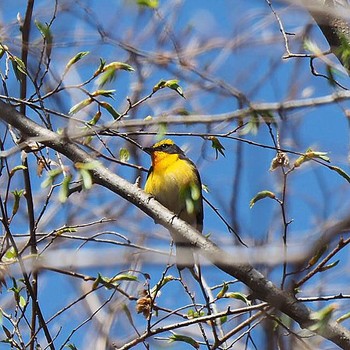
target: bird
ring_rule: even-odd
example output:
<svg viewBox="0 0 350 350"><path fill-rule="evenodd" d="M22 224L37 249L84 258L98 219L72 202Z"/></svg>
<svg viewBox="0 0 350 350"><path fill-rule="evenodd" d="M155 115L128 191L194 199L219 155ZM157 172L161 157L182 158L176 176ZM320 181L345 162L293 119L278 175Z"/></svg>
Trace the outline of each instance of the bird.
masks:
<svg viewBox="0 0 350 350"><path fill-rule="evenodd" d="M170 139L163 139L152 146L142 148L151 156L152 164L148 172L147 178L144 189L148 193L164 206L171 211L181 219L185 221L200 232L202 232L204 215L203 210L203 204L202 187L200 175L194 163L186 157L185 153ZM176 263L177 267L180 271L185 268L193 269L195 264L192 245L174 230L169 231L176 246Z"/></svg>

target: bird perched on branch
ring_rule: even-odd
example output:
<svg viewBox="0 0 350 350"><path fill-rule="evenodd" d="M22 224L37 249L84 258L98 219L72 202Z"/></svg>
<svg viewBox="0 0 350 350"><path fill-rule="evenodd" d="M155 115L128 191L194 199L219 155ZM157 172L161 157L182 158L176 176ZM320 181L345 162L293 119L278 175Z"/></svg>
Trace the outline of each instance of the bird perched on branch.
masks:
<svg viewBox="0 0 350 350"><path fill-rule="evenodd" d="M186 157L184 152L170 139L165 139L144 150L151 155L152 165L149 170L147 180L145 186L145 191L150 194L163 205L173 212L180 218L202 233L203 225L203 202L200 175L194 163ZM177 267L181 270L186 267L192 269L195 263L191 244L184 238L175 231L171 231L170 233L176 246L176 259Z"/></svg>

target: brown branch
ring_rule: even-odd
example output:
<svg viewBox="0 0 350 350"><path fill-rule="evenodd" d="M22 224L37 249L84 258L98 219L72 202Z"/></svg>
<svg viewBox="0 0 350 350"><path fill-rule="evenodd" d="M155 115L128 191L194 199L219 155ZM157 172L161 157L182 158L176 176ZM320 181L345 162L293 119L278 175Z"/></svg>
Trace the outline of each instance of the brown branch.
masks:
<svg viewBox="0 0 350 350"><path fill-rule="evenodd" d="M135 185L130 183L101 165L97 163L95 168L91 172L95 183L109 189L136 206L167 229L175 230L183 237L199 249L200 253L215 264L218 268L241 281L251 289L257 298L268 303L293 319L303 328L308 328L315 322L311 317L311 311L302 303L296 300L294 296L278 288L258 271L248 264L234 264L234 256L224 251L180 219ZM1 119L5 122L10 124L21 132L23 136L46 138L45 145L63 154L73 162L91 162L96 161L93 157L68 139L42 127L0 100ZM333 342L343 349L350 349L350 331L335 322L331 321L314 332Z"/></svg>

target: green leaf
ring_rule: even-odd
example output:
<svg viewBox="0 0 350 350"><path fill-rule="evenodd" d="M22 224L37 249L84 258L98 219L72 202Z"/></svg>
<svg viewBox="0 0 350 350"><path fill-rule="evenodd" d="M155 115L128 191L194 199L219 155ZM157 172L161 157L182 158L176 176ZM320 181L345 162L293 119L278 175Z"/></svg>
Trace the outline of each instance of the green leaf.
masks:
<svg viewBox="0 0 350 350"><path fill-rule="evenodd" d="M103 96L111 98L113 98L113 96L116 90L115 89L109 90L105 90L99 89L95 91L91 94L94 97L99 96Z"/></svg>
<svg viewBox="0 0 350 350"><path fill-rule="evenodd" d="M185 98L182 88L179 86L178 81L179 80L167 80L165 86L172 90L176 91L181 97Z"/></svg>
<svg viewBox="0 0 350 350"><path fill-rule="evenodd" d="M120 116L120 114L108 103L104 101L100 102L99 102L102 107L108 111L115 120L119 118Z"/></svg>
<svg viewBox="0 0 350 350"><path fill-rule="evenodd" d="M128 161L130 157L130 153L129 153L128 149L124 148L121 148L119 152L119 160L123 162L127 162Z"/></svg>
<svg viewBox="0 0 350 350"><path fill-rule="evenodd" d="M10 177L12 177L15 173L16 172L20 170L24 170L28 168L22 165L17 165L19 166L14 166L16 167L12 168L9 174Z"/></svg>
<svg viewBox="0 0 350 350"><path fill-rule="evenodd" d="M67 198L68 198L69 190L69 185L72 178L71 174L65 175L59 192L59 196L58 197L60 202L62 203L66 202Z"/></svg>
<svg viewBox="0 0 350 350"><path fill-rule="evenodd" d="M321 329L322 329L327 325L331 318L333 313L338 307L336 304L331 304L316 312L312 312L310 316L311 319L315 321L314 324L309 327L308 326L309 330L314 331Z"/></svg>
<svg viewBox="0 0 350 350"><path fill-rule="evenodd" d="M224 147L221 143L217 137L211 136L207 138L212 142L212 148L215 150L216 156L215 158L217 159L219 155L219 153L223 155L225 158L225 154L224 152L225 148Z"/></svg>
<svg viewBox="0 0 350 350"><path fill-rule="evenodd" d="M96 160L89 162L77 162L74 164L76 169L95 170L97 166L99 166L100 163Z"/></svg>
<svg viewBox="0 0 350 350"><path fill-rule="evenodd" d="M304 42L304 49L308 51L309 51L316 56L323 56L322 50L321 50L315 42L308 39L305 39Z"/></svg>
<svg viewBox="0 0 350 350"><path fill-rule="evenodd" d="M21 74L27 75L27 70L24 63L21 59L16 56L11 56L11 61L14 72L16 77L18 81L21 81L23 77L23 75Z"/></svg>
<svg viewBox="0 0 350 350"><path fill-rule="evenodd" d="M19 306L22 308L24 308L26 305L27 304L25 298L21 295L20 294L19 301Z"/></svg>
<svg viewBox="0 0 350 350"><path fill-rule="evenodd" d="M173 90L177 92L178 94L184 98L185 98L182 88L179 86L178 81L179 80L173 79L171 80L162 80L157 83L153 88L153 92L155 92L159 90L164 88L168 88Z"/></svg>
<svg viewBox="0 0 350 350"><path fill-rule="evenodd" d="M199 349L199 344L192 338L188 336L177 334L173 333L169 338L169 342L184 342L192 346L193 348L198 349Z"/></svg>
<svg viewBox="0 0 350 350"><path fill-rule="evenodd" d="M138 280L137 276L129 274L119 274L113 277L108 280L108 283L114 283L118 281L138 281Z"/></svg>
<svg viewBox="0 0 350 350"><path fill-rule="evenodd" d="M20 199L23 195L24 193L24 189L20 189L22 190L15 190L10 192L14 195L14 202L12 212L12 216L14 216L17 212L19 208Z"/></svg>
<svg viewBox="0 0 350 350"><path fill-rule="evenodd" d="M306 152L298 158L296 160L294 163L294 167L296 168L301 166L304 163L313 159L320 159L329 163L330 162L330 158L326 155L329 153L325 152L320 152L314 151L310 148L308 148Z"/></svg>
<svg viewBox="0 0 350 350"><path fill-rule="evenodd" d="M218 299L223 298L225 294L228 290L229 287L227 283L225 282L224 281L223 286L219 292L216 297Z"/></svg>
<svg viewBox="0 0 350 350"><path fill-rule="evenodd" d="M68 348L71 350L78 350L78 349L74 344L70 343L64 346Z"/></svg>
<svg viewBox="0 0 350 350"><path fill-rule="evenodd" d="M329 245L324 245L326 246L321 247L311 259L309 260L308 265L310 267L316 264L325 252L327 250L328 246Z"/></svg>
<svg viewBox="0 0 350 350"><path fill-rule="evenodd" d="M254 113L252 117L250 119L240 131L240 135L245 135L249 134L256 135L258 131L260 124L259 115L256 113Z"/></svg>
<svg viewBox="0 0 350 350"><path fill-rule="evenodd" d="M330 166L330 169L337 172L340 175L344 178L350 183L350 176L342 169L336 166Z"/></svg>
<svg viewBox="0 0 350 350"><path fill-rule="evenodd" d="M227 315L220 317L220 323L221 325L227 322L228 317L227 316Z"/></svg>
<svg viewBox="0 0 350 350"><path fill-rule="evenodd" d="M110 289L117 285L119 281L138 281L138 277L130 274L120 274L115 276L111 278L103 276L99 273L98 272L98 276L94 282L93 287L95 290L100 283L108 289Z"/></svg>
<svg viewBox="0 0 350 350"><path fill-rule="evenodd" d="M231 298L243 301L246 305L250 305L251 303L247 298L245 294L238 292L229 292L231 293L227 293L223 296L226 298Z"/></svg>
<svg viewBox="0 0 350 350"><path fill-rule="evenodd" d="M47 57L50 57L52 48L53 38L50 27L46 24L44 24L42 23L37 20L35 20L35 24L38 29L45 40L46 44L46 46L45 48Z"/></svg>
<svg viewBox="0 0 350 350"><path fill-rule="evenodd" d="M94 100L92 98L88 98L84 100L83 100L75 105L71 107L71 108L68 113L69 115L73 115L77 113L84 108L91 104Z"/></svg>
<svg viewBox="0 0 350 350"><path fill-rule="evenodd" d="M93 77L96 77L102 73L104 68L106 64L106 61L101 58L100 59L100 64L98 68L94 73Z"/></svg>
<svg viewBox="0 0 350 350"><path fill-rule="evenodd" d="M83 184L83 188L87 190L91 189L93 184L92 177L89 171L89 170L84 169L80 169L79 172L80 173Z"/></svg>
<svg viewBox="0 0 350 350"><path fill-rule="evenodd" d="M168 276L163 276L165 277L161 279L159 283L158 283L151 289L150 294L153 298L155 296L155 292L156 294L163 286L172 281L176 280L176 278L175 277L171 275L166 275Z"/></svg>
<svg viewBox="0 0 350 350"><path fill-rule="evenodd" d="M4 256L7 260L12 260L17 259L17 255L15 249L12 247L10 247L6 252Z"/></svg>
<svg viewBox="0 0 350 350"><path fill-rule="evenodd" d="M345 314L340 317L335 321L338 323L340 323L350 318L350 312L349 312Z"/></svg>
<svg viewBox="0 0 350 350"><path fill-rule="evenodd" d="M80 52L75 55L74 57L69 60L65 68L64 73L65 74L71 67L73 65L79 61L84 57L89 54L89 51L83 51L85 52Z"/></svg>
<svg viewBox="0 0 350 350"><path fill-rule="evenodd" d="M340 260L338 260L334 262L324 266L319 270L322 272L328 270L338 265L338 264Z"/></svg>
<svg viewBox="0 0 350 350"><path fill-rule="evenodd" d="M99 121L101 116L101 112L100 111L96 112L96 113L91 120L86 123L90 125L92 126L96 125L98 121Z"/></svg>
<svg viewBox="0 0 350 350"><path fill-rule="evenodd" d="M98 74L104 73L100 76L100 77L98 82L99 86L104 86L106 83L111 82L116 79L116 73L120 70L130 71L134 71L134 68L128 64L121 62L113 62L111 63L103 66L102 70ZM96 74L97 70L95 73Z"/></svg>
<svg viewBox="0 0 350 350"><path fill-rule="evenodd" d="M137 0L137 4L140 6L148 7L152 9L157 9L159 5L159 0Z"/></svg>
<svg viewBox="0 0 350 350"><path fill-rule="evenodd" d="M8 47L5 45L1 43L0 44L0 59L3 57L6 52L8 52Z"/></svg>
<svg viewBox="0 0 350 350"><path fill-rule="evenodd" d="M192 310L194 309L189 309L187 313L187 317L188 319L192 319L204 316L205 315L204 311L200 311L200 312Z"/></svg>
<svg viewBox="0 0 350 350"><path fill-rule="evenodd" d="M65 233L73 233L79 231L75 228L71 227L65 227L56 231L56 236L59 236Z"/></svg>
<svg viewBox="0 0 350 350"><path fill-rule="evenodd" d="M256 194L256 196L251 199L250 204L250 208L252 208L255 204L257 202L262 199L267 198L276 199L276 197L274 193L270 191L264 190L266 191L261 191Z"/></svg>
<svg viewBox="0 0 350 350"><path fill-rule="evenodd" d="M63 172L62 168L58 168L53 170L52 170L48 172L48 176L46 180L42 182L41 187L41 188L45 188L52 185L52 184L57 176L58 176Z"/></svg>

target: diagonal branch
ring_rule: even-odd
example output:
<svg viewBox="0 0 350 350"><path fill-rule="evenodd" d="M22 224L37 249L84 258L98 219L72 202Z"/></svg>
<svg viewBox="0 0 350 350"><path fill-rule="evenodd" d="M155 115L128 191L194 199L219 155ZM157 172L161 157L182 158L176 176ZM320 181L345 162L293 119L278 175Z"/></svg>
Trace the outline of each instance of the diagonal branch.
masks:
<svg viewBox="0 0 350 350"><path fill-rule="evenodd" d="M168 229L176 230L179 234L198 248L201 254L214 263L218 268L241 281L251 289L257 298L266 302L286 314L298 323L303 328L307 328L315 322L311 317L311 311L301 302L296 300L293 295L278 288L258 271L248 264L234 264L234 256L221 249L186 223L173 215L172 213L135 185L113 173L99 163L92 172L94 182L114 192L136 206L163 226ZM10 124L21 132L24 138L39 137L48 141L42 142L47 146L64 155L74 162L91 162L95 160L91 155L86 152L79 146L75 144L66 136L57 134L39 125L15 110L14 108L0 101L0 119ZM335 322L330 322L315 331L316 333L338 345L342 349L350 349L350 331Z"/></svg>

